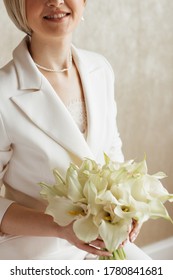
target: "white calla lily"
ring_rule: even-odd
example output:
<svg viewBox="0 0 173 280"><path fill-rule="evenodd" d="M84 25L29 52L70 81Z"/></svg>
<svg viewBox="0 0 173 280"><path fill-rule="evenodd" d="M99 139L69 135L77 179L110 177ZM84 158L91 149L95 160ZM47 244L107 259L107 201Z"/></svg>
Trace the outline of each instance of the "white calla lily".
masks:
<svg viewBox="0 0 173 280"><path fill-rule="evenodd" d="M41 187L42 188L40 193L43 198L49 201L56 196L65 197L67 196L67 189L66 185L62 184L63 183L56 185L50 186L46 184L43 182L39 183L39 184Z"/></svg>
<svg viewBox="0 0 173 280"><path fill-rule="evenodd" d="M101 209L103 207L96 202L97 198L97 190L95 186L92 181L87 181L84 188L84 192L87 199L87 202L90 208L90 211L92 215L96 215Z"/></svg>
<svg viewBox="0 0 173 280"><path fill-rule="evenodd" d="M116 250L123 241L128 237L129 227L131 225L131 221L125 220L120 220L120 222L113 224L109 222L102 220L102 221L99 227L99 234L103 240L108 251L112 252Z"/></svg>
<svg viewBox="0 0 173 280"><path fill-rule="evenodd" d="M96 200L98 203L103 204L109 203L116 204L114 205L120 204L120 203L116 197L114 196L110 190L108 190L103 193L99 195L98 196Z"/></svg>
<svg viewBox="0 0 173 280"><path fill-rule="evenodd" d="M50 215L55 219L53 220L61 226L65 226L69 224L75 220L82 217L84 215L85 215L84 211L84 207L81 206L83 205L78 204L74 204L70 199L63 197L53 197L55 198L51 199L45 213L49 214Z"/></svg>
<svg viewBox="0 0 173 280"><path fill-rule="evenodd" d="M150 218L155 219L162 218L170 220L172 222L173 222L171 218L168 213L167 209L166 208L161 201L156 198L157 199L154 199L149 202L150 212Z"/></svg>
<svg viewBox="0 0 173 280"><path fill-rule="evenodd" d="M164 202L170 197L171 197L168 192L163 186L161 182L159 181L157 177L149 175L145 175L143 179L144 182L143 183L145 187L148 194L149 194L151 201L153 198L157 198L161 201Z"/></svg>
<svg viewBox="0 0 173 280"><path fill-rule="evenodd" d="M98 228L93 221L93 216L89 214L89 215L86 216L79 219L74 222L73 227L74 231L76 235L79 239L84 241L84 242L88 243L94 240L98 237Z"/></svg>
<svg viewBox="0 0 173 280"><path fill-rule="evenodd" d="M78 174L76 170L71 166L70 167L67 172L66 179L67 184L68 188L68 196L73 202L82 201L84 199L82 186L81 185L78 179Z"/></svg>
<svg viewBox="0 0 173 280"><path fill-rule="evenodd" d="M136 200L132 199L130 204L119 206L121 205L118 205L116 206L114 211L116 215L123 219L127 220L131 219L132 222L132 218L133 219L140 222L140 224L142 224L147 221L150 217L151 216L150 212L150 208L148 204L147 203L135 201Z"/></svg>

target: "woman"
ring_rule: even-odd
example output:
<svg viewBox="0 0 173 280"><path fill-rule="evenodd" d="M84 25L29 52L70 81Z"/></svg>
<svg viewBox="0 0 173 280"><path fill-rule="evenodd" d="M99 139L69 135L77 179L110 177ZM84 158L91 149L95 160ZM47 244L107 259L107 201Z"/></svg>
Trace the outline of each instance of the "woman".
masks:
<svg viewBox="0 0 173 280"><path fill-rule="evenodd" d="M14 51L12 61L0 70L1 93L0 98L0 179L5 188L5 197L0 197L0 219L1 223L0 252L0 259L85 259L88 253L100 256L109 256L108 252L101 250L104 246L103 241L98 239L87 245L76 238L71 225L62 227L54 223L51 216L44 214L45 202L41 198L38 182L43 181L53 183L54 179L51 171L55 166L63 176L71 161L78 165L84 157L90 157L103 164L103 152L107 153L113 160L122 161L121 141L119 137L116 125L116 111L114 100L113 74L110 66L104 58L97 54L77 49L71 44L73 32L81 20L85 5L85 0L4 0L5 5L8 13L18 28L28 34ZM130 258L148 258L134 244L128 244L126 251ZM130 234L130 239L135 238L136 228L134 227Z"/></svg>

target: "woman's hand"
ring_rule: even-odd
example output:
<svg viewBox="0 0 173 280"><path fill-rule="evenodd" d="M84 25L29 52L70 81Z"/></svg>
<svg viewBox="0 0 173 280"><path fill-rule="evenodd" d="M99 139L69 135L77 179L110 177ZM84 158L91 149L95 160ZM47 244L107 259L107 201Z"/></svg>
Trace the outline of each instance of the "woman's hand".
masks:
<svg viewBox="0 0 173 280"><path fill-rule="evenodd" d="M103 250L105 247L105 245L102 239L98 238L95 240L89 243L86 243L78 239L75 234L73 230L73 223L70 224L64 227L60 227L58 231L58 237L61 238L65 239L70 243L74 245L79 249L83 250L91 254L97 255L100 256L104 256L111 257L112 255L110 252Z"/></svg>
<svg viewBox="0 0 173 280"><path fill-rule="evenodd" d="M78 248L87 252L91 254L94 254L100 256L104 256L111 257L112 255L110 252L103 250L105 247L105 245L102 239L101 238L97 238L97 239L89 243L86 243L78 239L75 234L73 230L73 225L71 222L71 224L64 227L59 227L58 233L58 237L65 239L70 243L74 245ZM136 238L139 233L140 229L140 227L137 221L133 219L132 224L132 225L129 231L129 238L130 242L134 242ZM119 246L122 247L126 244L127 240L126 240Z"/></svg>

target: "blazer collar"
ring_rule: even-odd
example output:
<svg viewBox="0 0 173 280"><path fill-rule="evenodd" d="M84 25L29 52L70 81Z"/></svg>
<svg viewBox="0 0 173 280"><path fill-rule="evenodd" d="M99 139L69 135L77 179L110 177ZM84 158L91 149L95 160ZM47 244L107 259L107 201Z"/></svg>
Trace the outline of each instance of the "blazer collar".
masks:
<svg viewBox="0 0 173 280"><path fill-rule="evenodd" d="M42 80L42 75L40 71L39 72L28 50L29 42L30 39L29 36L26 36L17 47L13 52L13 58L16 69L18 75L19 87L20 90L26 90L30 89L33 90L37 90L41 88Z"/></svg>
<svg viewBox="0 0 173 280"><path fill-rule="evenodd" d="M85 140L68 110L54 91L51 85L36 67L31 57L27 46L28 38L24 38L24 39L17 48L13 51L13 57L18 77L20 94L12 97L11 99L30 119L34 123L50 137L70 152L81 158L88 157L92 158L97 157L101 144L103 124L105 120L105 104L106 98L105 96L103 68L101 67L98 68L96 64L88 62L86 54L72 46L73 58L80 74L86 103L88 122L87 140ZM48 105L51 109L48 115ZM102 86L100 86L100 78L102 81Z"/></svg>

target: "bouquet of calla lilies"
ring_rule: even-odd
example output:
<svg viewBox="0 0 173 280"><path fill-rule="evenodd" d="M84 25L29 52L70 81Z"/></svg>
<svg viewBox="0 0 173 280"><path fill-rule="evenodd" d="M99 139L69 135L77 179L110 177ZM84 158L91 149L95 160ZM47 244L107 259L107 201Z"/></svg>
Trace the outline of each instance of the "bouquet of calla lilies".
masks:
<svg viewBox="0 0 173 280"><path fill-rule="evenodd" d="M105 244L105 249L113 254L112 258L108 257L105 259L126 259L125 252L120 246L124 240L128 239L129 229L132 225L132 221L137 221L140 227L145 222L150 219L164 218L172 221L164 205L166 201L173 202L173 194L169 194L160 181L167 176L163 172L159 172L153 175L148 175L146 160L137 163L132 160L121 163L111 161L109 157L105 154L105 164L101 166L93 160L87 158L82 162L81 167L71 163L66 173L66 179L62 178L57 169L53 170L55 181L54 185L48 185L45 183L40 183L41 187L41 196L49 202L45 212L53 217L55 222L62 226L66 226L73 221L73 229L77 237L87 243L101 237Z"/></svg>

